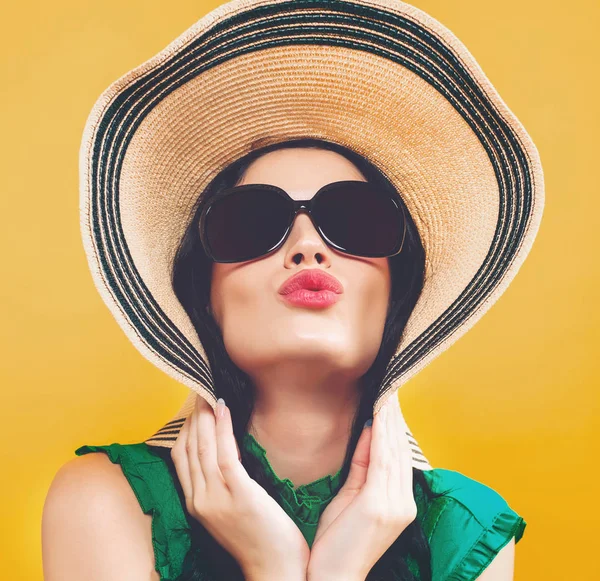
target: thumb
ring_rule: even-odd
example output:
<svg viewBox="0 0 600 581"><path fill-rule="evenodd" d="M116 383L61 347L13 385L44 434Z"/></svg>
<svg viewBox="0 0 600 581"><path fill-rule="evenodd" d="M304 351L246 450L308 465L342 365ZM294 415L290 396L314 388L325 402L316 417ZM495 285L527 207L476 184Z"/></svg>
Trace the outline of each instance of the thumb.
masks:
<svg viewBox="0 0 600 581"><path fill-rule="evenodd" d="M372 425L365 426L360 436L354 453L352 459L348 475L344 487L347 490L355 490L358 492L363 486L366 481L370 457L370 448L372 432Z"/></svg>

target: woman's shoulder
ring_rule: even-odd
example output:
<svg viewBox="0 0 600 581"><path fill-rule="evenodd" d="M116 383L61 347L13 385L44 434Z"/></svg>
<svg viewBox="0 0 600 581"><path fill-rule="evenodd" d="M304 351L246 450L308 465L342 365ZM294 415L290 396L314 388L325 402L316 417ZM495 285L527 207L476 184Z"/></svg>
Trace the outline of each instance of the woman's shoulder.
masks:
<svg viewBox="0 0 600 581"><path fill-rule="evenodd" d="M149 549L151 537L150 517L143 514L134 493L118 467L113 465L104 455L94 454L81 458L73 458L59 467L51 483L45 499L42 520L42 540L44 548L44 575L54 578L69 579L89 578L92 571L97 578L114 578L115 570L126 570L135 576L147 574L149 560L154 557ZM77 539L77 554L73 553L73 538ZM119 551L118 547L128 547L126 552Z"/></svg>
<svg viewBox="0 0 600 581"><path fill-rule="evenodd" d="M129 444L115 443L100 445L85 445L74 450L77 457L100 452L107 457L111 463L119 465L123 474L135 496L143 514L152 516L151 530L156 570L160 576L160 581L172 581L180 575L185 557L191 546L190 527L172 475L163 457L156 448L142 442Z"/></svg>
<svg viewBox="0 0 600 581"><path fill-rule="evenodd" d="M432 557L433 578L457 581L469 581L478 577L500 551L514 537L516 543L522 538L527 522L515 511L509 505L505 498L497 491L483 483L457 471L441 468L431 470L423 471L424 476L432 491L436 496L429 503L423 519L423 529L429 541Z"/></svg>

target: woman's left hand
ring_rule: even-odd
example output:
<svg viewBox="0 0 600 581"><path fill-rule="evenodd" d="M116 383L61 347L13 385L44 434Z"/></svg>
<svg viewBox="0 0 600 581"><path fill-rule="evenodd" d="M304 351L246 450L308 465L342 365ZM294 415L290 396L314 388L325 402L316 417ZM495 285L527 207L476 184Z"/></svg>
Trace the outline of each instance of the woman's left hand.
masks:
<svg viewBox="0 0 600 581"><path fill-rule="evenodd" d="M408 428L401 412L398 399L395 395L390 397L374 417L372 426L363 429L353 456L347 480L321 516L311 550L307 572L308 581L321 581L331 579L341 579L353 581L363 581L373 566L397 538L416 517L417 508L413 493L412 454L408 440Z"/></svg>

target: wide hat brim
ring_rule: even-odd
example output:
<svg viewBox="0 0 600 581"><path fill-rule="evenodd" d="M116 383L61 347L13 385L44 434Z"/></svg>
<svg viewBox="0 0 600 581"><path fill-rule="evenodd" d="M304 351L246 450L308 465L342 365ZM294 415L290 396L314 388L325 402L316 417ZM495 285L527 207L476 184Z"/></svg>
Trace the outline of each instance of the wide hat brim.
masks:
<svg viewBox="0 0 600 581"><path fill-rule="evenodd" d="M299 137L317 137L340 143L369 158L399 190L419 231L426 253L425 285L382 384L373 410L376 414L387 398L467 332L505 291L528 254L538 230L544 206L543 175L539 155L529 135L498 94L466 47L443 25L419 9L398 0L232 0L207 14L151 59L123 75L102 93L87 119L80 151L81 229L88 262L101 295L127 336L147 359L192 390L176 415L144 442L156 446L171 447L198 394L214 408L216 399L209 362L192 324L170 286L171 265L177 247L201 193L220 170L255 147ZM415 468L432 468L412 436Z"/></svg>

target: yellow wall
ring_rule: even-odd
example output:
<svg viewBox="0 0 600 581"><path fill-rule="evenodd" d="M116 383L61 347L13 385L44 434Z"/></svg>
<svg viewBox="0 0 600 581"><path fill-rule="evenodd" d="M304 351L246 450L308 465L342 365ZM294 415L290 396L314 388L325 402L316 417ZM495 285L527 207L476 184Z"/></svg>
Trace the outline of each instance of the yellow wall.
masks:
<svg viewBox="0 0 600 581"><path fill-rule="evenodd" d="M524 124L540 151L546 179L546 208L539 234L529 257L507 292L470 332L401 390L404 415L432 465L458 470L497 489L529 523L523 539L517 546L515 580L600 580L596 541L600 514L596 503L600 381L598 372L600 259L598 242L600 203L598 44L593 41L599 27L600 3L593 0L566 2L543 0L415 0L414 4L444 23L467 45L510 108ZM81 444L141 441L175 413L188 391L147 362L133 347L105 307L92 282L80 240L78 206L78 151L83 125L96 98L114 80L159 51L219 2L77 1L8 3L3 11L0 102L2 295L3 317L0 411L4 436L0 484L0 571L6 580L42 580L40 521L45 494L56 471Z"/></svg>

